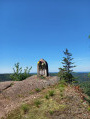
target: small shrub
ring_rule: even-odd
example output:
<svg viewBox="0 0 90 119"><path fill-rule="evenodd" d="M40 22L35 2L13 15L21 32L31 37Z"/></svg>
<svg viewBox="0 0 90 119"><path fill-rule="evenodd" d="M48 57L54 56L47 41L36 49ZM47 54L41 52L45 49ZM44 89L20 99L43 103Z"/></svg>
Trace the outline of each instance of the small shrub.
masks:
<svg viewBox="0 0 90 119"><path fill-rule="evenodd" d="M61 84L66 85L66 81L63 79L61 80L60 80L59 84Z"/></svg>
<svg viewBox="0 0 90 119"><path fill-rule="evenodd" d="M88 107L88 111L90 111L90 107Z"/></svg>
<svg viewBox="0 0 90 119"><path fill-rule="evenodd" d="M44 76L40 76L41 79L45 79L45 77Z"/></svg>
<svg viewBox="0 0 90 119"><path fill-rule="evenodd" d="M60 93L60 96L63 97L63 93Z"/></svg>
<svg viewBox="0 0 90 119"><path fill-rule="evenodd" d="M27 104L23 104L21 107L22 110L25 115L29 110L29 106Z"/></svg>
<svg viewBox="0 0 90 119"><path fill-rule="evenodd" d="M23 98L21 97L25 97L21 94L18 94L18 97Z"/></svg>
<svg viewBox="0 0 90 119"><path fill-rule="evenodd" d="M49 99L49 95L46 95L45 98L48 99Z"/></svg>
<svg viewBox="0 0 90 119"><path fill-rule="evenodd" d="M50 90L52 91L49 91L49 96L54 96L54 90Z"/></svg>
<svg viewBox="0 0 90 119"><path fill-rule="evenodd" d="M38 92L42 91L38 88L35 89L37 93Z"/></svg>
<svg viewBox="0 0 90 119"><path fill-rule="evenodd" d="M55 112L51 110L49 111L50 115L51 115Z"/></svg>
<svg viewBox="0 0 90 119"><path fill-rule="evenodd" d="M33 103L35 103L36 107L39 107L41 103L39 100L37 100Z"/></svg>
<svg viewBox="0 0 90 119"><path fill-rule="evenodd" d="M64 88L62 87L59 88L60 92L63 92Z"/></svg>
<svg viewBox="0 0 90 119"><path fill-rule="evenodd" d="M63 84L59 84L60 87L64 88L66 86Z"/></svg>
<svg viewBox="0 0 90 119"><path fill-rule="evenodd" d="M22 67L20 67L19 62L15 64L15 68L13 68L14 73L10 75L10 78L15 81L21 81L25 79L30 76L31 76L30 73L30 72L32 68L33 67L28 68L27 66L24 70L24 72L22 72Z"/></svg>
<svg viewBox="0 0 90 119"><path fill-rule="evenodd" d="M85 101L81 100L79 101L82 103Z"/></svg>
<svg viewBox="0 0 90 119"><path fill-rule="evenodd" d="M77 81L72 81L72 84L77 84L79 82Z"/></svg>

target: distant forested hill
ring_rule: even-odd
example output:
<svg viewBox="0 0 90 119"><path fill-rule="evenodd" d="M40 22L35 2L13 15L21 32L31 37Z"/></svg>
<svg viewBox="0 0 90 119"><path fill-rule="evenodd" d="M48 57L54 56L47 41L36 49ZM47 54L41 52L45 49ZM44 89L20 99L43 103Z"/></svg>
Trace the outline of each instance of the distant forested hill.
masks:
<svg viewBox="0 0 90 119"><path fill-rule="evenodd" d="M10 75L11 74L0 74L0 82L5 81L10 81L11 80Z"/></svg>
<svg viewBox="0 0 90 119"><path fill-rule="evenodd" d="M88 76L88 73L80 72L75 73L77 72L73 73L73 76L76 78L74 79L80 82L82 82L89 81L90 80Z"/></svg>
<svg viewBox="0 0 90 119"><path fill-rule="evenodd" d="M90 81L90 79L88 77L88 73L82 73L84 72L80 73L73 73L74 76L77 81L81 82ZM0 82L3 81L10 81L11 80L10 75L12 74L0 74ZM58 73L56 72L52 73L50 73L50 76L57 76ZM36 75L36 73L31 73L31 75Z"/></svg>
<svg viewBox="0 0 90 119"><path fill-rule="evenodd" d="M78 80L76 81L81 82L90 81L89 77L88 76L88 72L74 72L76 73L72 73L75 78L75 80ZM50 73L50 76L57 76L59 74L57 73Z"/></svg>
<svg viewBox="0 0 90 119"><path fill-rule="evenodd" d="M90 95L90 80L88 76L88 73L74 73L73 75L77 77L77 79L75 79L79 82L78 83L83 90L85 94L86 93L89 97ZM89 102L90 104L90 101Z"/></svg>

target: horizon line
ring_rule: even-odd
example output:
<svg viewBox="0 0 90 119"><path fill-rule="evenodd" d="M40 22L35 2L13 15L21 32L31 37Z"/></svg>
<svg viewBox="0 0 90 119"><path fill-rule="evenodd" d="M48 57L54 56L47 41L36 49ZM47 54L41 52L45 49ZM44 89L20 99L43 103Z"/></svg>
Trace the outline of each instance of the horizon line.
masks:
<svg viewBox="0 0 90 119"><path fill-rule="evenodd" d="M90 71L73 71L75 72L71 72L74 73L89 73ZM14 74L12 73L0 73L1 74ZM32 72L29 74L35 74L33 73L37 74L37 72ZM51 73L59 73L57 72L48 72Z"/></svg>

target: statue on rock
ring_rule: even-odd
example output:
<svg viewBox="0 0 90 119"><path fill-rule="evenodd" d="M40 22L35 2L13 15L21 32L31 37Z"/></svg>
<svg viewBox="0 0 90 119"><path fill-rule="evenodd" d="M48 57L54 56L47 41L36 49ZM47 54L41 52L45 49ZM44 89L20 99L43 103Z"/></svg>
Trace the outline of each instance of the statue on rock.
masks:
<svg viewBox="0 0 90 119"><path fill-rule="evenodd" d="M43 76L47 77L49 73L48 72L48 64L44 59L40 59L37 64L37 76Z"/></svg>

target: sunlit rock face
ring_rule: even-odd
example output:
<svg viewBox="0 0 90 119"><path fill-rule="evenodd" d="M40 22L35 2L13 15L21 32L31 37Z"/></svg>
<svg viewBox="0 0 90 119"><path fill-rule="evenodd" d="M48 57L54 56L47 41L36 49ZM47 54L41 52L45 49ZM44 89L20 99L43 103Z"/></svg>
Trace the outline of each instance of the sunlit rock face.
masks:
<svg viewBox="0 0 90 119"><path fill-rule="evenodd" d="M43 76L47 77L49 73L48 72L48 64L44 59L40 59L37 64L37 76Z"/></svg>

